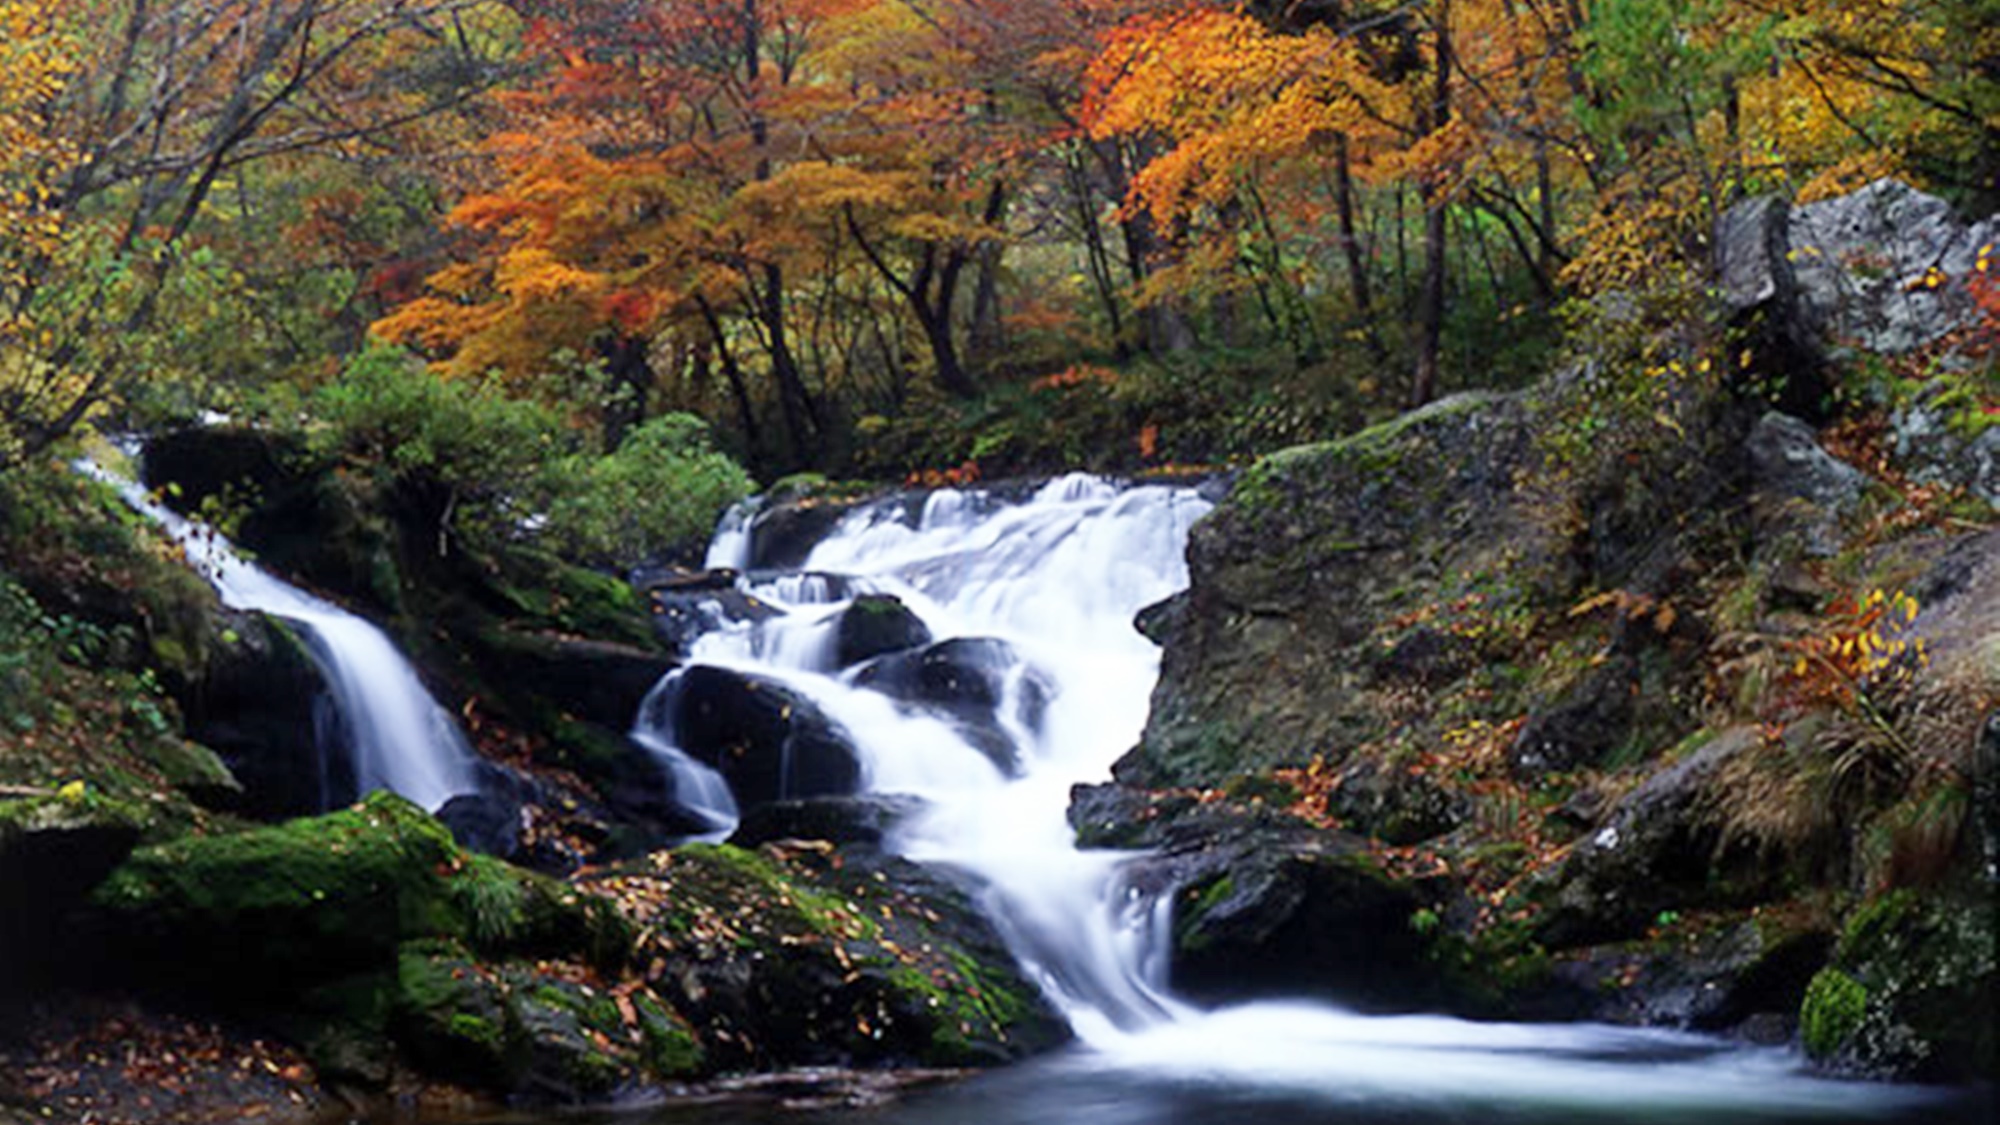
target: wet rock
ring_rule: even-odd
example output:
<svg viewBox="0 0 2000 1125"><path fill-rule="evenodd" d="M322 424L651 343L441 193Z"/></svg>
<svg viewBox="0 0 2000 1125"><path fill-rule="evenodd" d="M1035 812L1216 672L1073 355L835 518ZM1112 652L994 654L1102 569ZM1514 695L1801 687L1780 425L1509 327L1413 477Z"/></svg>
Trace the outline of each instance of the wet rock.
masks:
<svg viewBox="0 0 2000 1125"><path fill-rule="evenodd" d="M588 882L625 904L630 922L647 937L638 952L639 962L661 965L654 991L691 1020L712 1067L725 1070L769 1070L789 1066L980 1066L1004 1063L1067 1041L1068 1029L1019 971L998 934L961 888L933 871L893 857L857 856L820 845L747 851L729 846L690 845L648 862L605 871Z"/></svg>
<svg viewBox="0 0 2000 1125"><path fill-rule="evenodd" d="M1109 833L1158 850L1131 860L1122 873L1128 889L1149 899L1171 898L1173 912L1170 981L1179 993L1210 1003L1262 998L1314 996L1381 1010L1410 1010L1447 1004L1450 986L1428 958L1434 936L1411 925L1414 914L1435 904L1429 889L1390 878L1368 857L1359 837L1316 830L1298 820L1266 810L1217 803L1175 806L1141 805L1140 830ZM1106 816L1110 794L1087 792L1071 814L1081 820Z"/></svg>
<svg viewBox="0 0 2000 1125"><path fill-rule="evenodd" d="M858 503L857 499L842 497L808 497L780 502L761 511L750 526L747 570L793 570L803 566L815 546L829 534Z"/></svg>
<svg viewBox="0 0 2000 1125"><path fill-rule="evenodd" d="M1153 642L1164 647L1171 644L1184 618L1187 606L1187 594L1182 591L1140 610L1133 621L1135 630Z"/></svg>
<svg viewBox="0 0 2000 1125"><path fill-rule="evenodd" d="M1199 806L1193 794L1164 792L1135 788L1114 782L1102 784L1080 784L1073 786L1067 816L1076 833L1078 847L1130 849L1157 847L1171 838L1191 833L1189 814Z"/></svg>
<svg viewBox="0 0 2000 1125"><path fill-rule="evenodd" d="M1657 941L1627 943L1588 949L1566 959L1556 970L1557 978L1575 985L1575 995L1585 998L1572 1016L1621 1024L1686 1028L1746 1037L1755 1035L1786 1042L1796 1030L1798 1009L1812 976L1828 961L1834 938L1822 928L1791 926L1775 918L1736 920L1691 933L1671 930Z"/></svg>
<svg viewBox="0 0 2000 1125"><path fill-rule="evenodd" d="M612 729L581 721L565 720L553 724L550 743L542 754L552 764L571 772L587 784L590 793L553 795L556 804L578 804L578 811L609 826L610 838L596 841L601 859L623 859L708 830L708 822L677 802L673 777L651 751L633 741L624 728Z"/></svg>
<svg viewBox="0 0 2000 1125"><path fill-rule="evenodd" d="M515 859L521 851L524 820L521 802L496 793L457 794L436 811L435 816L451 833L456 843L467 850L504 859Z"/></svg>
<svg viewBox="0 0 2000 1125"><path fill-rule="evenodd" d="M1811 427L1797 418L1769 411L1757 422L1746 443L1754 474L1753 516L1758 524L1759 538L1767 542L1790 540L1808 557L1827 558L1839 553L1845 542L1840 523L1854 512L1870 481L1866 475L1825 452Z"/></svg>
<svg viewBox="0 0 2000 1125"><path fill-rule="evenodd" d="M828 797L770 802L748 810L728 842L741 848L755 848L764 844L787 840L822 841L843 847L880 848L896 828L922 812L927 805L920 798L894 794L865 794L851 797Z"/></svg>
<svg viewBox="0 0 2000 1125"><path fill-rule="evenodd" d="M930 628L896 596L882 594L870 594L857 597L841 615L836 633L836 659L839 667L846 668L886 654L927 646L934 640Z"/></svg>
<svg viewBox="0 0 2000 1125"><path fill-rule="evenodd" d="M738 588L736 570L681 572L672 576L646 578L641 588L648 598L654 635L670 653L685 658L694 642L702 635L733 624L754 623L783 615L780 609Z"/></svg>
<svg viewBox="0 0 2000 1125"><path fill-rule="evenodd" d="M863 666L852 679L856 686L872 689L917 709L929 712L953 723L970 743L1009 775L1019 774L1020 750L1006 724L1013 722L1031 732L1039 729L1056 686L1043 674L1026 663L1011 645L992 638L953 638L921 649L891 654ZM1012 693L1012 713L1002 713Z"/></svg>
<svg viewBox="0 0 2000 1125"><path fill-rule="evenodd" d="M229 803L239 811L262 820L311 815L348 802L358 796L351 762L332 742L333 705L323 676L309 652L310 637L283 620L263 614L230 612L226 616L201 678L184 693L183 704L190 738L215 750L243 790Z"/></svg>
<svg viewBox="0 0 2000 1125"><path fill-rule="evenodd" d="M849 734L809 699L774 680L706 665L687 668L673 688L656 698L658 706L670 708L677 746L689 755L722 773L741 808L789 798L854 794L861 781L860 762Z"/></svg>

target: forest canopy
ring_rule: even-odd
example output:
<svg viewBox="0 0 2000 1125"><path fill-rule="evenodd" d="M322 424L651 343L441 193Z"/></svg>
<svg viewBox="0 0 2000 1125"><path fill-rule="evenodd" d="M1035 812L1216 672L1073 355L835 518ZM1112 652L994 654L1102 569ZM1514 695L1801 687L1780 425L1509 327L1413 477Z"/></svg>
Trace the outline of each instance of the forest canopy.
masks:
<svg viewBox="0 0 2000 1125"><path fill-rule="evenodd" d="M1974 209L2000 202L2000 8L1991 0L1870 0L1864 3L1475 0L1219 3L1184 0L164 0L0 0L0 464L31 456L108 411L126 421L293 406L376 340L407 348L436 374L555 411L578 452L610 453L655 418L690 413L764 478L800 469L879 476L1224 459L1341 429L1457 388L1515 383L1540 370L1598 293L1689 291L1707 268L1714 220L1732 202L1770 190L1810 199L1895 174Z"/></svg>

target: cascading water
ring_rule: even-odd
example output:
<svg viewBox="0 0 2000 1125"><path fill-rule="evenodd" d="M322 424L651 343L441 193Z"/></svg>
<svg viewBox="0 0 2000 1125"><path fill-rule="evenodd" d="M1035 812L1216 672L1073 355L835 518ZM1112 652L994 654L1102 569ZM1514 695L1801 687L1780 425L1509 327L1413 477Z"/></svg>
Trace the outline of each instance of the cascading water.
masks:
<svg viewBox="0 0 2000 1125"><path fill-rule="evenodd" d="M348 753L359 793L388 789L434 812L456 794L476 791L475 756L455 721L427 692L415 670L380 628L340 608L287 584L244 560L215 530L186 519L154 502L141 486L90 460L77 469L114 487L126 503L157 524L182 546L188 562L214 586L225 605L235 609L267 613L299 625L332 697L333 722L323 724L323 735Z"/></svg>
<svg viewBox="0 0 2000 1125"><path fill-rule="evenodd" d="M1367 1017L1324 1005L1273 1002L1203 1013L1172 997L1164 979L1169 900L1153 902L1123 889L1120 853L1080 851L1065 816L1073 783L1102 780L1143 728L1160 652L1131 625L1136 611L1185 587L1185 536L1210 505L1190 488L1120 487L1071 475L1016 503L985 492L938 491L912 513L909 500L884 501L850 513L794 574L745 576L742 590L785 611L782 616L713 631L696 641L688 661L762 675L804 695L855 736L870 791L921 796L929 810L901 828L892 844L912 858L969 870L986 887L984 904L1026 967L1070 1020L1087 1050L1047 1065L1104 1084L1157 1078L1344 1100L1486 1102L1605 1111L1641 1102L1707 1112L1868 1115L1910 1105L1910 1092L1812 1079L1783 1051L1741 1049L1694 1035L1603 1027L1481 1024L1439 1017ZM896 594L938 637L998 638L1022 655L997 714L1020 753L1018 771L1004 769L948 720L859 685L857 672L835 668L834 635L848 600L860 593ZM634 733L670 763L682 788L724 832L735 811L721 778L675 749L668 705L677 672L657 688ZM709 555L712 565L742 566L749 558L752 509L728 517ZM1025 706L1035 676L1043 706Z"/></svg>

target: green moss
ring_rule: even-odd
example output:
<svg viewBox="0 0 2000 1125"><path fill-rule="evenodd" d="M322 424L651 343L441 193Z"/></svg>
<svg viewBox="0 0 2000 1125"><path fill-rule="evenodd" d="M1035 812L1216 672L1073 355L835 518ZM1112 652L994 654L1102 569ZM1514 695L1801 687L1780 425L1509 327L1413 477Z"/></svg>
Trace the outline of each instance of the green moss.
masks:
<svg viewBox="0 0 2000 1125"><path fill-rule="evenodd" d="M450 896L466 918L466 933L475 946L490 949L504 948L519 938L524 927L527 895L523 882L506 864L489 856L474 855L469 857L464 869L450 884Z"/></svg>
<svg viewBox="0 0 2000 1125"><path fill-rule="evenodd" d="M343 812L229 835L191 838L137 851L94 895L97 905L176 947L178 952L229 980L250 964L323 975L326 968L383 958L402 935L459 933L464 919L445 894L444 877L461 855L444 827L402 798L379 793Z"/></svg>
<svg viewBox="0 0 2000 1125"><path fill-rule="evenodd" d="M656 1076L663 1079L683 1078L701 1073L706 1068L705 1055L700 1043L685 1021L648 994L641 993L634 996L633 1001L643 1039L643 1064Z"/></svg>
<svg viewBox="0 0 2000 1125"><path fill-rule="evenodd" d="M1834 1055L1860 1025L1866 1013L1868 995L1865 987L1839 969L1827 968L1816 974L1808 986L1800 1012L1801 1034L1807 1054L1814 1059L1826 1059Z"/></svg>
<svg viewBox="0 0 2000 1125"><path fill-rule="evenodd" d="M151 823L147 810L138 804L107 796L86 785L72 788L50 795L0 801L0 848L27 832L86 826L101 826L127 830L136 835Z"/></svg>
<svg viewBox="0 0 2000 1125"><path fill-rule="evenodd" d="M1921 904L1918 894L1912 889L1901 889L1871 900L1854 913L1843 930L1835 955L1836 962L1851 964L1878 958L1882 955L1894 932Z"/></svg>
<svg viewBox="0 0 2000 1125"><path fill-rule="evenodd" d="M398 950L394 1006L395 1037L408 1054L432 1074L481 1086L506 1088L525 1060L527 1044L504 982L456 942L434 939L406 943Z"/></svg>
<svg viewBox="0 0 2000 1125"><path fill-rule="evenodd" d="M703 864L759 897L771 897L792 908L811 928L821 934L846 940L872 940L880 935L880 925L839 897L810 887L786 875L770 858L760 853L725 844L688 844L675 852L676 860Z"/></svg>

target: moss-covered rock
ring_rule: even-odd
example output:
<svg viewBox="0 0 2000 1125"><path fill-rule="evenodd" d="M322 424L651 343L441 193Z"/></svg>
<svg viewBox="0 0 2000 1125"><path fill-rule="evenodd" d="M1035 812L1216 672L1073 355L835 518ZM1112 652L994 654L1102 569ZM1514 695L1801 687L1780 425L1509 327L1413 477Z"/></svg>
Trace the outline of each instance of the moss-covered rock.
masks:
<svg viewBox="0 0 2000 1125"><path fill-rule="evenodd" d="M463 947L451 941L433 940L405 944L397 957L394 1028L398 1042L428 1073L479 1088L509 1089L526 1063L529 1046L517 1012L509 1002L509 987L495 970L471 956Z"/></svg>
<svg viewBox="0 0 2000 1125"><path fill-rule="evenodd" d="M1515 477L1532 455L1532 427L1526 402L1514 397L1466 394L1340 441L1274 453L1244 473L1224 503L1195 526L1188 549L1192 583L1175 613L1154 615L1154 628L1171 623L1153 709L1139 753L1120 764L1121 776L1152 784L1215 784L1236 773L1304 763L1316 753L1332 754L1382 735L1390 713L1372 671L1379 645L1378 625L1424 604L1479 593L1497 607L1564 586L1571 576L1568 546L1560 529L1536 517L1535 498Z"/></svg>
<svg viewBox="0 0 2000 1125"><path fill-rule="evenodd" d="M329 815L239 833L186 839L137 851L93 896L119 940L130 952L179 975L233 990L261 988L272 979L315 979L386 961L402 936L462 932L465 916L447 892L447 877L461 856L446 830L416 807L393 795L376 794L358 806Z"/></svg>
<svg viewBox="0 0 2000 1125"><path fill-rule="evenodd" d="M490 953L573 953L615 965L628 940L613 910L561 883L460 851L443 825L399 797L379 792L353 807L329 815L225 835L189 838L135 852L92 897L107 938L140 973L171 968L172 978L233 995L257 996L275 981L297 984L387 968L400 942L425 937L460 938Z"/></svg>
<svg viewBox="0 0 2000 1125"><path fill-rule="evenodd" d="M637 951L658 994L691 1019L710 1064L731 1069L805 1065L991 1065L1049 1047L1067 1039L1067 1028L1019 973L999 938L961 890L905 860L842 858L819 848L745 850L728 846L693 845L615 870L586 884L616 900L646 936Z"/></svg>
<svg viewBox="0 0 2000 1125"><path fill-rule="evenodd" d="M1831 967L1816 978L1801 1011L1801 1025L1810 1053L1840 1068L1867 1074L1952 1082L2000 1080L2000 1036L1991 1015L2000 999L2000 968L1995 968L2000 939L1990 887L1968 886L1926 892L1904 889L1874 898L1855 911L1842 934Z"/></svg>
<svg viewBox="0 0 2000 1125"><path fill-rule="evenodd" d="M1858 1029L1866 1013L1868 998L1867 989L1839 968L1824 968L1811 980L1801 1006L1800 1028L1803 1045L1808 1055L1816 1060L1829 1060Z"/></svg>

